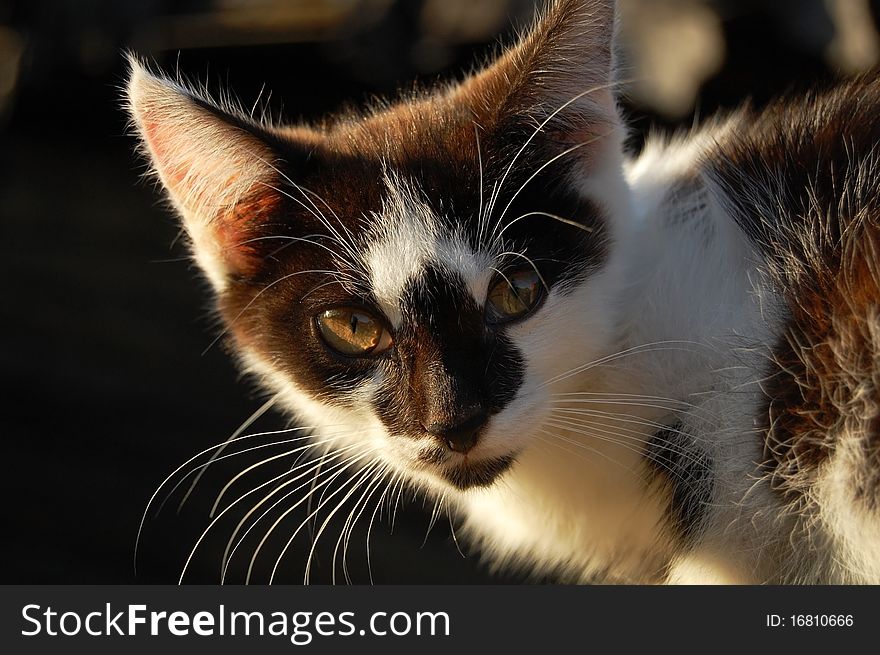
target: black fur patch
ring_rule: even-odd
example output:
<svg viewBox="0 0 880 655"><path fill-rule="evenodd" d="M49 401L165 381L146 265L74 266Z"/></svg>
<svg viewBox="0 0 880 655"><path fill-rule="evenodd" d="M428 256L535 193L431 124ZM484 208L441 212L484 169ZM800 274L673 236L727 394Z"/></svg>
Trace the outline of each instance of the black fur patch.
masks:
<svg viewBox="0 0 880 655"><path fill-rule="evenodd" d="M714 464L712 458L695 444L692 438L682 432L682 425L678 423L668 428L657 432L648 443L645 458L654 475L665 477L671 489L668 518L679 536L686 542L693 542L701 532L714 491Z"/></svg>
<svg viewBox="0 0 880 655"><path fill-rule="evenodd" d="M484 312L471 298L463 281L453 274L428 267L423 276L411 282L401 299L405 319L396 336L396 356L381 365L386 383L375 399L375 408L380 418L392 434L424 437L427 426L436 423L452 425L460 424L476 413L497 414L513 398L523 379L523 358L506 336L503 329L488 325L484 319Z"/></svg>

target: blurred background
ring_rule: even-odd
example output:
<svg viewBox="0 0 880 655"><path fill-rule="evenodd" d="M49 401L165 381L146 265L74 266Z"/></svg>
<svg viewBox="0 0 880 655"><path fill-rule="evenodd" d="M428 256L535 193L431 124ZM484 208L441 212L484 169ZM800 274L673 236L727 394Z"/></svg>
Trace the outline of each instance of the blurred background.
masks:
<svg viewBox="0 0 880 655"><path fill-rule="evenodd" d="M211 345L218 331L210 319L209 298L178 239L178 226L150 185L138 180L144 165L134 155L119 100L125 73L122 52L127 48L218 89L232 88L246 106L261 98L273 114L291 121L315 118L344 104L457 74L486 57L533 14L533 0L0 0L0 238L2 407L0 429L3 451L0 583L175 583L194 544L210 522L208 513L222 485L244 467L283 450L233 457L211 466L180 511L178 507L194 477L185 478L158 515L151 511L142 536L137 575L132 562L140 515L160 481L191 456L225 439L263 403L261 397L238 375L222 348ZM750 97L759 106L774 96L871 69L880 56L876 17L879 3L866 0L622 0L625 94L622 100L634 128L631 146L636 151L647 131L679 129ZM377 583L520 582L518 573L491 573L462 543L460 554L447 518L417 499L402 503L393 525L384 509L370 535L372 578ZM235 525L257 498L247 499L210 530L188 568L186 582L218 582L222 550ZM264 547L252 580L263 583L305 511L289 515ZM345 521L331 522L316 547L311 581L330 582L335 544ZM281 561L278 580L301 581L312 538L306 528ZM354 583L368 583L365 515L351 538L347 570ZM230 488L226 503L291 465L289 459L264 465L263 474ZM243 582L249 557L238 555L229 569L230 582ZM267 412L250 431L284 428L284 418ZM251 536L240 552L252 553L258 541Z"/></svg>

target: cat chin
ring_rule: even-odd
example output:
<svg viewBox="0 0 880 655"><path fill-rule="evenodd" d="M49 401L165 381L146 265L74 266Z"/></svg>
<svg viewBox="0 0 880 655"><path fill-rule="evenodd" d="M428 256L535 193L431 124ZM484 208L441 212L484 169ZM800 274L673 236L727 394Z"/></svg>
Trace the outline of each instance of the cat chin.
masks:
<svg viewBox="0 0 880 655"><path fill-rule="evenodd" d="M466 456L452 455L440 448L423 449L419 454L418 469L438 479L441 484L448 485L459 491L464 491L474 488L483 488L491 486L505 473L509 470L516 460L516 454L512 454L474 459Z"/></svg>
<svg viewBox="0 0 880 655"><path fill-rule="evenodd" d="M495 449L482 449L478 446L474 451L466 455L451 452L428 439L415 439L411 437L386 435L383 439L387 445L382 450L381 457L389 467L415 487L433 495L444 496L474 489L490 487L498 482L516 462L519 451L506 450L500 453Z"/></svg>

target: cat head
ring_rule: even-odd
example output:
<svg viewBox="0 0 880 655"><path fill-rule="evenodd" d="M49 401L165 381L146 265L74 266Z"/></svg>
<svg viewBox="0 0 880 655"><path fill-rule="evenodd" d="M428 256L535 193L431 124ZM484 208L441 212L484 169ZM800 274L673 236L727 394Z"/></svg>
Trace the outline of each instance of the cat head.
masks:
<svg viewBox="0 0 880 655"><path fill-rule="evenodd" d="M226 329L246 368L258 375L315 434L364 453L415 482L443 491L490 485L535 443L555 395L571 387L575 368L607 352L615 337L614 299L621 283L618 251L626 237L629 210L622 174L622 131L612 92L614 5L608 1L555 0L537 18L532 28L497 59L461 82L411 96L361 114L342 115L315 126L283 126L260 121L185 84L154 74L133 58L127 92L130 114L155 172L184 223L195 259L213 285Z"/></svg>

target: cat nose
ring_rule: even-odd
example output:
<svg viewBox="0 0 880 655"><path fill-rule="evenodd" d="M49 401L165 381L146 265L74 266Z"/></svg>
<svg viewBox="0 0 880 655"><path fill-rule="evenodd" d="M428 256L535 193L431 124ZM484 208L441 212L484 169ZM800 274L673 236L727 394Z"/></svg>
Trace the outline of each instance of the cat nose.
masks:
<svg viewBox="0 0 880 655"><path fill-rule="evenodd" d="M442 444L451 451L464 454L468 452L475 446L480 431L486 423L487 414L484 410L479 410L464 420L453 423L436 421L425 425L426 431L437 439Z"/></svg>

